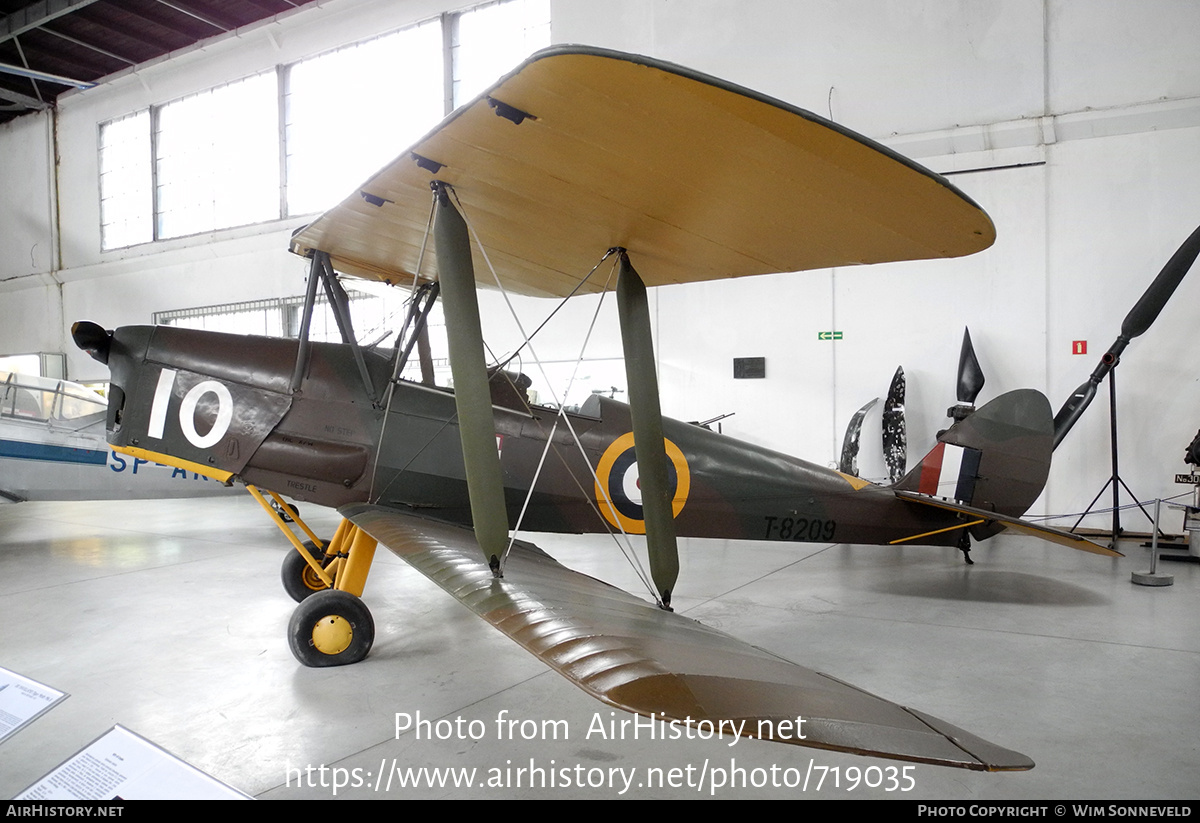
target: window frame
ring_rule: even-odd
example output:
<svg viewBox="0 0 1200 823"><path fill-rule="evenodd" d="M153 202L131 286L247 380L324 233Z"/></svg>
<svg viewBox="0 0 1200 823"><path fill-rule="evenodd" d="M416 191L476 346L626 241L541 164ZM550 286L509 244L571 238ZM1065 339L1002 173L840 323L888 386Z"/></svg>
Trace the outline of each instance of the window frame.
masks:
<svg viewBox="0 0 1200 823"><path fill-rule="evenodd" d="M154 167L153 124L149 109L140 109L97 124L97 188L102 250L127 248L152 242L154 238L153 213L154 209ZM144 115L146 120L145 140L148 154L139 160L138 168L130 172L136 176L146 175L144 181L136 180L130 185L130 178L126 177L121 191L110 193L110 197L105 198L105 156L109 146L105 142L105 133L107 128ZM105 203L120 199L135 200L138 187L146 185L146 191L141 194L147 199L142 207L149 209L131 214L127 212L120 215L120 219L106 222ZM122 226L118 234L124 235L128 233L125 227L134 222L144 223L143 229L147 230L148 237L130 242L123 242L110 246L105 243L107 226ZM132 197L127 194L132 188Z"/></svg>
<svg viewBox="0 0 1200 823"><path fill-rule="evenodd" d="M152 220L153 240L171 240L202 235L245 226L260 225L284 219L285 215L281 212L278 198L268 198L265 192L255 193L264 201L275 199L274 215L244 222L222 223L218 218L220 208L228 208L227 200L217 200L218 191L191 190L187 192L193 200L172 211L163 210L161 193L163 186L160 164L172 165L188 155L163 155L159 144L163 113L171 107L183 105L194 99L199 104L205 96L210 98L226 90L254 82L269 75L275 88L263 98L269 98L274 105L274 139L270 140L277 161L281 146L279 134L279 97L280 65L231 80L150 108L152 193L153 203ZM202 199L212 193L213 215L202 227L181 231L164 231L164 223L173 213L176 220L188 223L187 206L197 206L197 194ZM266 134L251 131L255 138L263 143L268 142ZM283 181L276 178L276 189L283 187ZM171 185L180 185L175 181L171 181Z"/></svg>
<svg viewBox="0 0 1200 823"><path fill-rule="evenodd" d="M276 155L278 166L278 208L274 216L261 220L230 225L213 225L190 233L165 235L160 228L164 214L159 189L159 164L161 160L159 145L160 116L163 109L185 100L271 72L269 68L238 77L193 93L121 115L99 123L97 131L98 159L97 187L100 210L100 249L102 253L116 252L153 243L181 240L292 219L312 212L291 212L288 207L288 180L287 104L291 69L298 64L400 32L436 22L440 26L442 63L441 76L441 94L443 101L443 117L454 109L455 57L459 19L479 10L511 2L524 5L528 0L490 0L465 9L446 12L286 63L274 66L276 129ZM139 116L148 111L150 191L149 214L122 215L120 225L148 220L150 227L149 237L128 243L107 244L105 227L118 222L104 223L105 181L99 170L102 166L103 134L106 128L127 118ZM551 22L550 0L545 0L547 33ZM110 203L121 196L111 191L107 198Z"/></svg>

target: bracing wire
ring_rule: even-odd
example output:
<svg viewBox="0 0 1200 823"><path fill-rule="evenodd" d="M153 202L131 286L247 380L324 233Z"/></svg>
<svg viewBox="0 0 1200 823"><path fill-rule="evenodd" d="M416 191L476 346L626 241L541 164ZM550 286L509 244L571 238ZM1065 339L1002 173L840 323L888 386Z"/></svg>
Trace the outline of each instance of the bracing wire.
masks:
<svg viewBox="0 0 1200 823"><path fill-rule="evenodd" d="M542 451L536 471L520 513L513 536L507 549L510 550L520 529L526 511L532 496L533 489L535 488L546 458L553 444L553 438L558 429L559 420L566 420L564 407L560 404L555 420L547 439L546 444ZM608 285L611 280L612 272L610 271L609 278L606 282L604 291L591 320L580 349L580 355L576 360L573 370L566 387L566 394L569 395L577 376L578 370L587 347L603 304L603 296L608 290ZM613 519L619 523L619 519L614 512ZM607 490L602 490L607 499ZM588 499L585 491L584 493L584 499Z"/></svg>
<svg viewBox="0 0 1200 823"><path fill-rule="evenodd" d="M388 424L391 417L391 407L394 396L395 381L399 378L399 354L397 350L396 360L388 387L387 394L387 403L381 426L380 435L376 451L368 494L368 500L375 501L375 487L382 449ZM413 284L409 294L409 302L415 300L428 239L431 234L436 207L436 200L432 200L417 262L413 275Z"/></svg>
<svg viewBox="0 0 1200 823"><path fill-rule="evenodd" d="M500 279L480 238L456 193L451 189L453 195L458 208L493 278L524 341L517 351L528 347L531 357L536 364L551 393L553 399L559 410L556 425L559 418L564 422L588 468L596 487L600 488L610 509L614 508L612 502L608 499L607 490L603 489L596 474L595 468L592 466L580 439L553 387L553 384L546 372L544 367L532 344L531 336L526 331ZM624 539L624 546L615 533L609 530L610 534L624 555L655 601L659 601L658 594L634 550L628 535L614 512L613 520L617 522L621 534ZM610 249L584 278L580 282L570 294L574 294L599 267L605 260L614 254L614 250ZM504 553L506 557L516 539L516 532L515 530ZM532 495L534 485L531 484L526 501L522 510L528 505L528 496ZM599 311L599 304L596 313L593 318L592 326L593 328ZM547 449L552 446L552 438L547 437ZM538 328L538 331L545 325L544 321ZM502 564L505 558L500 558ZM589 327L589 336L592 331ZM604 522L605 518L600 518Z"/></svg>

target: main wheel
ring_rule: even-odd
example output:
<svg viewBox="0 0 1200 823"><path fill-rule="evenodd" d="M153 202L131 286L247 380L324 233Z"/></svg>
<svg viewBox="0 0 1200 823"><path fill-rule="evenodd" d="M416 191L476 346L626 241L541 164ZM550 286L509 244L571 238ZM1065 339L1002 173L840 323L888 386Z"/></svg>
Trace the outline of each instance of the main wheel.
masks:
<svg viewBox="0 0 1200 823"><path fill-rule="evenodd" d="M295 518L299 517L299 508L293 504L288 503L283 506L281 506L272 499L271 507L280 517L286 523L290 523L295 522Z"/></svg>
<svg viewBox="0 0 1200 823"><path fill-rule="evenodd" d="M325 590L329 588L316 574L301 554L292 549L285 555L281 569L281 581L284 589L291 598L297 602L301 602L316 592ZM322 550L318 550L312 541L306 541L303 545L311 556L317 559L323 568L328 565Z"/></svg>
<svg viewBox="0 0 1200 823"><path fill-rule="evenodd" d="M374 622L369 610L360 598L340 590L326 590L315 593L298 604L289 622L288 633L289 645L297 660L307 667L326 667L357 663L366 657L372 647L374 636Z"/></svg>

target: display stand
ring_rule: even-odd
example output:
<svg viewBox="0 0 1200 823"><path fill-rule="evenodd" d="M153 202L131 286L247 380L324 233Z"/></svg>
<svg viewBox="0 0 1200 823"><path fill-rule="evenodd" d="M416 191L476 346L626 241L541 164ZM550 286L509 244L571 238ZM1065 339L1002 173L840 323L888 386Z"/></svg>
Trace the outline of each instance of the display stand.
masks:
<svg viewBox="0 0 1200 823"><path fill-rule="evenodd" d="M1115 549L1117 540L1124 532L1120 520L1120 489L1123 488L1152 525L1155 538L1167 536L1159 530L1156 518L1152 517L1133 492L1119 475L1118 462L1118 447L1115 379L1116 370L1115 363L1108 375L1109 380L1110 420L1110 442L1112 474L1069 531L1075 532L1084 518L1088 516L1105 491L1112 487L1112 509L1111 547Z"/></svg>

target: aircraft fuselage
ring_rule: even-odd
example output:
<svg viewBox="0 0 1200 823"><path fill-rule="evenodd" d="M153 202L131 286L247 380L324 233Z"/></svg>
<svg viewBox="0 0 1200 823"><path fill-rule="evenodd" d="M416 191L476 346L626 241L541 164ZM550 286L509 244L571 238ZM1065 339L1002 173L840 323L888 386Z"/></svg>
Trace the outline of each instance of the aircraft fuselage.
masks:
<svg viewBox="0 0 1200 823"><path fill-rule="evenodd" d="M387 411L370 402L346 345L316 343L298 392L289 387L296 356L296 341L161 327L117 328L109 354L113 382L108 419L109 442L226 473L293 498L333 507L359 502L378 503L420 516L465 525L471 520L453 393L449 390L398 380ZM953 515L899 501L890 491L829 469L682 422L664 419L677 534L686 536L825 543L843 542L880 544L954 524ZM644 533L628 406L596 395L564 421L553 409L508 402L500 391L502 405L492 406L510 524L515 527L523 507L522 530L578 533L613 531ZM386 357L366 351L367 369L375 386L387 385L391 367ZM954 531L922 539L925 544L953 545L958 534Z"/></svg>

